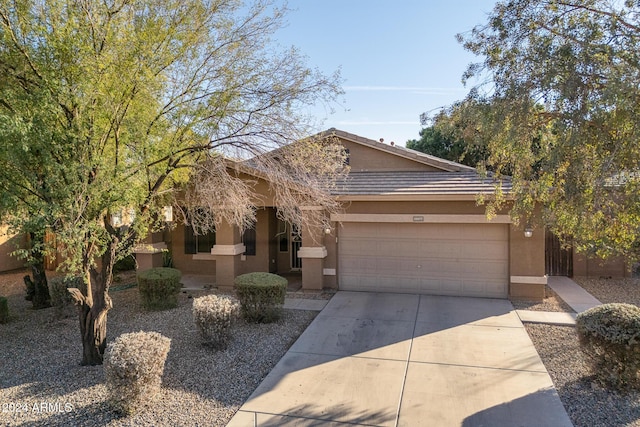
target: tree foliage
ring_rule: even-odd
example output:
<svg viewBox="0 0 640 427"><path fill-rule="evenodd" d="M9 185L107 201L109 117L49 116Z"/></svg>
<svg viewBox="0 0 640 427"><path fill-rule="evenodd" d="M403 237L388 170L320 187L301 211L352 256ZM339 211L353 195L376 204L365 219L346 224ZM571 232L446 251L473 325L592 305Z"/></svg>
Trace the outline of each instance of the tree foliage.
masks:
<svg viewBox="0 0 640 427"><path fill-rule="evenodd" d="M467 144L462 138L458 137L452 132L445 133L440 129L433 126L429 126L422 129L419 133L420 139L414 139L407 141L406 147L418 151L441 158L457 162L474 167L484 160L486 155L482 146L471 144Z"/></svg>
<svg viewBox="0 0 640 427"><path fill-rule="evenodd" d="M245 4L236 0L71 0L0 0L0 212L2 220L25 232L51 227L64 251L65 270L83 275L87 292L73 292L80 306L85 364L101 363L105 346L106 314L112 304L108 294L114 261L125 256L158 220L160 207L172 201L176 189L183 187L207 158L217 161L224 158L248 159L308 135L310 119L299 114L300 106L319 102L332 102L339 91L339 75L326 76L308 67L296 49L276 50L269 39L281 24L285 11L266 0ZM111 217L123 210L130 212L134 222L128 227L111 226ZM305 156L306 161L318 161L318 157ZM220 168L222 176L230 169Z"/></svg>
<svg viewBox="0 0 640 427"><path fill-rule="evenodd" d="M637 260L639 254L640 212L640 3L633 1L584 0L511 0L498 2L485 24L476 27L469 33L458 36L465 48L483 58L481 63L470 66L464 79L476 78L482 83L471 90L468 96L435 118L436 126L444 132L453 131L467 142L485 146L489 153L485 166L513 177L515 204L513 212L516 219L529 221L536 202L543 206L543 220L557 235L570 236L577 249L602 256L618 254Z"/></svg>

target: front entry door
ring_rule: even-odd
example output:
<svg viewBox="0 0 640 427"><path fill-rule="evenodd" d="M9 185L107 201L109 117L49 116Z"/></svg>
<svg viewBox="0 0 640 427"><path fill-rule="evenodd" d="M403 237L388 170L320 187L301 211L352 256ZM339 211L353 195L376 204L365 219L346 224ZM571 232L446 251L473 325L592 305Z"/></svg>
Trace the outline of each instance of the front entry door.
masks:
<svg viewBox="0 0 640 427"><path fill-rule="evenodd" d="M290 251L291 257L291 271L297 271L301 270L302 266L302 259L298 257L298 252L302 244L302 240L300 235L294 227L293 228L290 241L291 241L291 247Z"/></svg>

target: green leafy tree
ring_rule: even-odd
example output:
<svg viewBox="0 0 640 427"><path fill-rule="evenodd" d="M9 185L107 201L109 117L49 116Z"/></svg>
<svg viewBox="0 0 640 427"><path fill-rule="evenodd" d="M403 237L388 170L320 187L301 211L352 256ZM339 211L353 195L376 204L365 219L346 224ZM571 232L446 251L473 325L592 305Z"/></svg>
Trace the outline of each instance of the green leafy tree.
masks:
<svg viewBox="0 0 640 427"><path fill-rule="evenodd" d="M602 256L621 255L637 260L639 254L640 220L640 70L640 3L634 1L614 2L603 0L568 1L544 0L511 0L498 2L488 18L488 22L459 37L465 48L485 59L466 70L465 79L474 78L487 83L476 86L463 101L456 103L436 118L436 127L455 130L465 141L485 146L489 153L485 165L500 174L513 175L514 218L529 222L536 204L543 207L543 221L558 235L571 237L577 249Z"/></svg>
<svg viewBox="0 0 640 427"><path fill-rule="evenodd" d="M420 139L408 140L405 147L441 158L461 163L470 166L475 167L484 159L485 155L483 147L472 144L467 144L463 139L456 137L454 133L445 134L442 130L433 126L423 128L419 133Z"/></svg>
<svg viewBox="0 0 640 427"><path fill-rule="evenodd" d="M203 165L215 165L210 192L202 195L218 201L225 197L251 198L251 191L238 183L238 160L256 157L308 134L310 119L297 113L302 105L334 101L339 91L339 75L326 76L306 66L304 58L294 49L277 51L269 42L274 31L279 28L285 11L264 0L245 5L238 0L76 0L61 2L53 0L0 0L0 204L1 218L19 231L30 232L49 227L55 233L64 257L63 270L83 276L86 289L71 290L78 307L83 346L83 365L101 364L106 344L107 313L113 304L109 295L114 263L131 252L132 248L153 228L162 225L158 219L161 206L174 202L177 193L188 192L191 177L202 174ZM323 163L328 178L338 177L342 168L340 152L326 147L295 157L297 162ZM315 181L305 168L296 168L272 184L275 193L300 198L314 192L276 191L303 179L309 188L330 183L332 179ZM216 218L245 225L256 209L245 209L247 201L237 208L228 204ZM125 211L133 222L125 227L112 226L112 217Z"/></svg>

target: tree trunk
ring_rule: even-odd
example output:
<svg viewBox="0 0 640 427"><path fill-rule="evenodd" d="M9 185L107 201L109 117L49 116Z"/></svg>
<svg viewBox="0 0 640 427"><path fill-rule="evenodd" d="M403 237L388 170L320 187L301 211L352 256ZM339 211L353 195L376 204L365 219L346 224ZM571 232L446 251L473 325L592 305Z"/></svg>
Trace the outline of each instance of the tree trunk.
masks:
<svg viewBox="0 0 640 427"><path fill-rule="evenodd" d="M51 307L51 302L47 279L46 277L44 257L41 252L34 252L32 254L33 260L29 262L33 279L28 275L23 278L26 288L26 299L32 302L34 309L39 309Z"/></svg>
<svg viewBox="0 0 640 427"><path fill-rule="evenodd" d="M106 298L103 298L101 303L94 302L91 307L85 303L79 305L79 316L80 326L83 348L83 353L81 365L85 366L88 365L92 366L102 364L104 354L106 347L106 339L107 313L111 306L111 300L105 292Z"/></svg>
<svg viewBox="0 0 640 427"><path fill-rule="evenodd" d="M87 288L85 293L76 288L68 288L78 308L80 326L83 348L83 353L81 365L102 365L104 353L106 349L107 313L112 307L112 301L108 293L112 278L112 274L116 248L118 240L114 238L110 246L101 257L101 269L99 273L95 267L85 267L85 281Z"/></svg>

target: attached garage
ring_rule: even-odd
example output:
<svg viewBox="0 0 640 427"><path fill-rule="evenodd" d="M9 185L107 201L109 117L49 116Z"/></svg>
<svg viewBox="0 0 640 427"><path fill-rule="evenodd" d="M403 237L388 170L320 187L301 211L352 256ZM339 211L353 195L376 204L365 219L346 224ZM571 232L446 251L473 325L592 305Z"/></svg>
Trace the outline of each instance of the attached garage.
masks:
<svg viewBox="0 0 640 427"><path fill-rule="evenodd" d="M346 222L340 227L338 243L339 266L339 288L343 290L413 293L500 298L507 298L509 279L509 228L507 224L469 223L426 223Z"/></svg>

